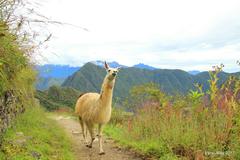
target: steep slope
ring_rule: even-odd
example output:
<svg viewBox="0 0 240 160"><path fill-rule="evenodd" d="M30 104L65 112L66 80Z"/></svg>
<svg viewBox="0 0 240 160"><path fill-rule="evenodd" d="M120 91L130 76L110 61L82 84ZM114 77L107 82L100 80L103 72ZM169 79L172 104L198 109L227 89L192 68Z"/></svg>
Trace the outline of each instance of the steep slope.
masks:
<svg viewBox="0 0 240 160"><path fill-rule="evenodd" d="M209 89L209 85L208 81L210 78L209 73L207 72L202 72L198 74L193 76L193 81L194 79L193 83L197 83L202 85L203 86L203 90L205 91ZM219 80L218 86L219 86L225 82L230 75L235 75L233 74L228 73L224 72L220 72L218 76ZM237 72L236 74L238 74Z"/></svg>
<svg viewBox="0 0 240 160"><path fill-rule="evenodd" d="M65 78L61 78L45 77L38 77L37 80L37 84L36 82L35 86L37 90L45 90L54 85L58 86L62 86L60 85L64 82Z"/></svg>
<svg viewBox="0 0 240 160"><path fill-rule="evenodd" d="M154 76L154 80L153 82L160 85L162 89L162 90L168 93L175 93L177 92L182 93L186 93L188 90L193 88L193 78L191 75L184 71L180 70L174 70L164 69L162 70L161 69L153 71Z"/></svg>
<svg viewBox="0 0 240 160"><path fill-rule="evenodd" d="M102 68L91 63L86 63L80 70L76 72L71 76L66 79L63 83L62 86L67 87L71 87L82 91L83 92L100 92L100 89L104 78L106 73L105 69ZM148 71L135 68L123 68L119 74L118 78L117 79L116 88L114 94L118 96L119 97L126 97L124 96L128 94L130 87L135 85L142 84L148 82L150 82L151 78L151 74L148 74Z"/></svg>
<svg viewBox="0 0 240 160"><path fill-rule="evenodd" d="M115 89L114 94L115 97L124 98L128 96L130 90L133 86L151 82L158 84L164 92L171 94L176 93L187 93L189 90L194 88L194 83L198 83L203 84L204 90L208 90L209 86L208 84L209 76L208 72L203 72L196 75L192 75L187 72L180 70L158 69L154 70L142 69L131 67L127 68L122 68L118 75ZM83 92L99 92L100 90L103 79L106 73L105 69L102 68L91 63L88 63L85 65L71 76L70 76L63 82L62 86L74 88ZM223 83L227 78L230 74L223 72L219 74L220 81L219 85Z"/></svg>
<svg viewBox="0 0 240 160"><path fill-rule="evenodd" d="M9 19L3 15L8 15L15 16L12 13L15 7L15 3L8 1L1 1L0 4L1 11L0 22L0 142L2 145L2 134L6 131L7 127L12 125L16 116L22 113L28 108L34 107L33 105L35 100L33 96L34 92L35 73L32 68L29 55L32 50L32 46L26 45L27 41L23 40L19 33L21 32L21 26L18 30L13 29L14 25L9 26L9 23L5 19ZM2 11L5 7L4 12Z"/></svg>
<svg viewBox="0 0 240 160"><path fill-rule="evenodd" d="M91 63L87 63L79 70L72 75L67 78L63 83L62 86L71 87L82 91L83 92L91 91L94 92L99 92L100 90L101 84L103 80L103 78L106 72L105 73L105 69L102 68Z"/></svg>
<svg viewBox="0 0 240 160"><path fill-rule="evenodd" d="M35 86L37 90L45 90L54 85L61 86L61 85L66 78L76 72L81 67L72 67L68 65L60 65L46 64L44 65L39 65L35 66L35 70L36 70L38 74L37 81Z"/></svg>

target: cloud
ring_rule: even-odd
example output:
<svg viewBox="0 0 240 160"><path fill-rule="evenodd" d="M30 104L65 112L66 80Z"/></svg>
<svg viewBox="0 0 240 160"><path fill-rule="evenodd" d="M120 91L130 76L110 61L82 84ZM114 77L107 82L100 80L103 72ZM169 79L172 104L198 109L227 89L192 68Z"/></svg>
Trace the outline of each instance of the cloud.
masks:
<svg viewBox="0 0 240 160"><path fill-rule="evenodd" d="M188 70L196 69L201 70L209 69L213 65L224 63L227 71L234 71L238 69L235 63L240 56L240 20L240 1L236 0L203 0L199 1L187 0L142 0L144 1L133 0L129 1L125 0L120 1L104 0L100 1L90 0L86 1L82 0L52 0L41 3L43 7L39 8L40 12L53 19L83 27L88 28L89 32L84 31L80 28L66 25L49 25L49 31L53 33L54 37L49 44L49 48L43 51L43 55L48 58L49 63L60 64L81 65L88 61L102 59L100 60L117 61L126 65L132 65L140 62L163 68L178 68ZM58 55L52 54L52 52Z"/></svg>

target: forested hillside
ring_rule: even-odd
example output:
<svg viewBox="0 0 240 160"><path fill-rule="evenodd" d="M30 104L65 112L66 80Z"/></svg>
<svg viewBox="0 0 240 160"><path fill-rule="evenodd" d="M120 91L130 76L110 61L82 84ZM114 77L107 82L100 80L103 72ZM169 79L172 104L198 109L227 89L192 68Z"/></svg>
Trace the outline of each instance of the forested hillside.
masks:
<svg viewBox="0 0 240 160"><path fill-rule="evenodd" d="M192 89L194 89L194 84L197 83L203 85L203 90L205 91L209 89L209 85L208 81L210 78L208 72L203 72L196 75L192 75L187 72L180 70L176 70L162 69L150 70L131 67L127 68L122 68L119 73L117 78L116 87L114 93L116 97L125 98L129 95L129 89L134 86L142 84L151 82L155 83L165 92L169 94L180 93L186 94ZM106 73L105 69L91 63L86 63L81 69L70 76L63 82L62 86L68 87L72 87L83 92L99 92L100 90L103 79ZM222 71L219 75L219 81L218 85L220 85L227 80L228 77L233 74L226 73Z"/></svg>
<svg viewBox="0 0 240 160"><path fill-rule="evenodd" d="M38 98L40 102L40 104L50 111L55 110L59 108L64 108L69 107L73 109L75 105L76 101L80 94L80 92L74 89L69 87L52 86L47 90L43 91L37 90L36 94L36 98Z"/></svg>
<svg viewBox="0 0 240 160"><path fill-rule="evenodd" d="M33 97L34 91L35 73L32 69L32 66L29 61L28 52L26 52L25 48L21 47L17 40L18 36L11 33L8 25L0 16L0 132L5 130L6 128L11 122L17 114L23 112L27 106L29 106L32 102L33 104L34 96Z"/></svg>
<svg viewBox="0 0 240 160"><path fill-rule="evenodd" d="M35 84L35 86L37 90L43 90L41 91L45 90L54 85L61 86L62 83L64 82L65 78L61 78L47 77L43 77L37 76L36 86Z"/></svg>

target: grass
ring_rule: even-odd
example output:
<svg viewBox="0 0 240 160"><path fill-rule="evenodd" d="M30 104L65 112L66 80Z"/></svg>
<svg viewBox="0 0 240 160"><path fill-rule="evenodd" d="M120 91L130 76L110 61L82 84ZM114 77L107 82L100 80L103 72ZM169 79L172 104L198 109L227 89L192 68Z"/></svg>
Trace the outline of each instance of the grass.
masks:
<svg viewBox="0 0 240 160"><path fill-rule="evenodd" d="M7 130L3 137L3 142L0 149L0 160L33 160L37 159L46 160L71 160L75 159L73 153L71 149L70 140L66 136L63 130L52 120L47 118L45 112L39 107L35 107L31 108L28 108L25 113L19 116L15 121L13 126Z"/></svg>
<svg viewBox="0 0 240 160"><path fill-rule="evenodd" d="M209 159L213 158L224 159L234 159L232 154L223 156L219 155L214 155L215 152L228 153L234 151L238 152L239 148L235 148L234 143L239 144L239 141L236 141L230 136L226 117L220 113L211 117L207 114L200 118L193 114L193 117L186 118L176 115L181 114L174 110L170 113L165 112L162 114L154 109L150 111L145 111L134 116L124 123L120 124L110 124L105 127L104 131L106 135L112 138L124 147L132 149L145 155L156 157L160 159L176 159L181 158L191 159L196 156L196 152L199 151L202 153L206 152L213 153L211 156L205 157Z"/></svg>
<svg viewBox="0 0 240 160"><path fill-rule="evenodd" d="M161 160L174 160L178 158L168 150L167 146L160 141L156 139L146 139L138 140L134 139L131 135L128 134L126 130L120 126L116 126L110 124L105 126L104 131L105 134L113 139L119 144L125 148L130 148L136 152L140 154L143 154L152 157L160 157ZM128 135L130 136L126 136L126 135Z"/></svg>
<svg viewBox="0 0 240 160"><path fill-rule="evenodd" d="M130 99L134 100L131 106L135 106L134 115L124 117L120 110L113 112L112 117L113 121L105 127L105 134L111 137L124 147L129 147L141 153L161 159L202 159L200 158L211 159L226 160L239 159L240 148L239 147L240 141L239 137L240 129L240 105L239 101L240 89L240 80L236 78L231 78L220 88L217 87L217 72L210 72L211 80L209 81L211 89L207 93L203 93L200 85L197 91L191 91L187 96L173 97L163 96L160 90L159 91L153 86L145 86L135 87L135 95L136 96ZM136 98L135 97L141 97L142 101ZM220 72L221 68L217 68Z"/></svg>

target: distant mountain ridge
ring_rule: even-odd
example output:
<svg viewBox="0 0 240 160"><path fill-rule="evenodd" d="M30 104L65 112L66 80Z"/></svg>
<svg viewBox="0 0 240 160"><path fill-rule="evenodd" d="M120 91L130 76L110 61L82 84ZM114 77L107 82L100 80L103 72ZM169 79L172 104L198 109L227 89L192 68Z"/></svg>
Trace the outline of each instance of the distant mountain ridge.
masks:
<svg viewBox="0 0 240 160"><path fill-rule="evenodd" d="M157 69L153 70L149 70L132 67L127 68L122 68L120 71L118 76L114 93L115 96L121 98L125 98L129 95L129 91L133 86L151 82L159 84L162 90L167 93L170 94L177 92L182 93L187 93L190 89L194 89L194 83L198 83L203 85L204 90L208 90L209 86L208 84L209 76L208 72L202 72L196 75L192 75L185 71L181 70ZM82 92L100 92L101 85L104 77L105 77L106 73L105 69L96 65L92 63L87 63L79 70L69 77L63 82L62 86L67 87L71 87L81 91ZM221 72L219 75L219 84L221 84L228 79L229 73Z"/></svg>
<svg viewBox="0 0 240 160"><path fill-rule="evenodd" d="M74 67L67 65L58 65L50 64L46 64L44 65L36 65L35 68L36 69L38 73L38 77L36 85L36 88L39 90L45 90L54 85L60 86L68 76L72 75L75 72L81 68L80 66ZM129 66L122 65L115 61L111 62L108 62L109 66L114 68L118 67L122 68L126 68ZM137 68L151 69L152 71L153 67L140 63L140 64L134 66ZM91 61L90 63L94 64L101 67L104 67L104 61L98 60L96 61Z"/></svg>
<svg viewBox="0 0 240 160"><path fill-rule="evenodd" d="M48 89L50 86L55 85L60 86L65 80L67 78L72 75L76 72L80 70L81 66L75 67L74 67L67 65L57 65L48 64L44 65L38 65L34 68L39 72L38 80L36 86L37 89L42 90ZM163 73L163 72L168 70L169 71L167 75L170 76L170 71L173 72L174 70L163 69L159 69L142 63L137 64L131 67L126 66L119 63L115 61L111 62L108 62L110 66L115 68L118 67L122 68L122 70L128 69L129 71L133 72L135 72L130 74L136 75L134 74L138 72L140 68L141 73L143 68L145 71L149 71L149 74L153 72L159 72ZM207 78L207 76L202 72L195 70L192 71L184 72L184 74L189 73L191 76L191 79L195 79L192 76L194 76L198 77L198 75L202 75L200 76L200 80L204 74L205 78ZM96 60L98 61L93 61L89 62L82 66L83 67L87 64L92 64L101 68L103 68L104 64L104 61ZM168 81L174 81L175 77L176 79L175 74L172 79L166 80L164 81L160 78L159 80L165 83L171 83ZM150 79L144 81L148 82L152 81L154 82L158 80L158 78L148 78ZM168 86L171 88L172 85ZM143 77L139 77L137 78L141 78ZM88 78L88 77L89 76L85 77ZM142 78L145 79L147 78ZM168 88L167 91L169 90ZM174 89L169 89L172 90Z"/></svg>
<svg viewBox="0 0 240 160"><path fill-rule="evenodd" d="M158 69L156 68L142 63L140 63L135 65L132 67L144 69L153 70Z"/></svg>
<svg viewBox="0 0 240 160"><path fill-rule="evenodd" d="M111 67L116 68L118 67L125 68L129 66L122 65L115 61L111 62L108 62L108 65ZM89 62L92 63L98 66L103 67L104 67L104 61L98 60L97 61L93 61Z"/></svg>
<svg viewBox="0 0 240 160"><path fill-rule="evenodd" d="M81 66L73 67L69 65L58 65L50 64L47 64L43 65L36 65L35 67L38 72L39 76L39 77L44 78L62 78L60 79L66 78L71 75L75 72L81 68ZM143 63L139 63L139 64L134 65L131 67L137 68L151 70L160 69ZM109 66L114 68L118 67L123 68L129 68L129 66L123 65L115 61L111 61L113 62L108 62ZM98 66L104 67L104 61L98 60L96 61L91 61L89 62ZM195 75L201 72L197 70L192 70L194 71L187 71L191 74Z"/></svg>
<svg viewBox="0 0 240 160"><path fill-rule="evenodd" d="M44 65L36 65L35 68L38 73L36 87L36 89L41 90L45 90L54 85L60 86L64 80L78 70L79 70L80 67L72 67L68 65L60 65L46 64Z"/></svg>
<svg viewBox="0 0 240 160"><path fill-rule="evenodd" d="M189 71L187 72L193 75L196 75L202 72L198 71L199 70L191 70L193 71Z"/></svg>
<svg viewBox="0 0 240 160"><path fill-rule="evenodd" d="M38 70L39 77L50 78L48 77L53 78L65 78L71 75L75 72L81 68L79 67L74 67L67 65L56 65L50 64L47 64L43 65L37 65L36 68L37 72Z"/></svg>
<svg viewBox="0 0 240 160"><path fill-rule="evenodd" d="M37 77L37 82L35 86L37 90L41 90L41 91L45 90L54 85L58 86L62 86L61 85L64 81L66 78L61 78L45 77Z"/></svg>

